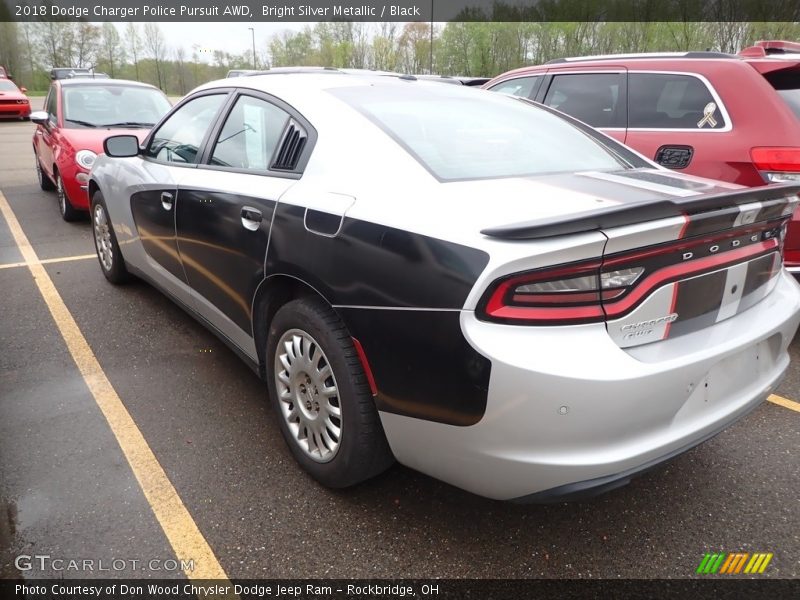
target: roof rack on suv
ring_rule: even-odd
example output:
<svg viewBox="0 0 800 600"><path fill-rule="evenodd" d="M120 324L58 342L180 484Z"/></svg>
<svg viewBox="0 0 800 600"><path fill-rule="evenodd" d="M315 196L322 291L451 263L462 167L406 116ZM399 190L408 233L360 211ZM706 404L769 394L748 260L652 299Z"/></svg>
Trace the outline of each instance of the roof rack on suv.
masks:
<svg viewBox="0 0 800 600"><path fill-rule="evenodd" d="M690 51L686 52L671 52L649 53L599 55L586 57L576 57L553 59L544 64L560 64L572 62L582 62L597 61L613 59L653 59L666 58L673 59L677 58L698 59L726 59L737 58L736 55L726 53L711 51Z"/></svg>

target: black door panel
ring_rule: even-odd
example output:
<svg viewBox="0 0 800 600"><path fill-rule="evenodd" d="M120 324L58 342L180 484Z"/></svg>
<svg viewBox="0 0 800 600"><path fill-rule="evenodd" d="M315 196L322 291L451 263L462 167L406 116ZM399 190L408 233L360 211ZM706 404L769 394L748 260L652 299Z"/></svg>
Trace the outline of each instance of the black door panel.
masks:
<svg viewBox="0 0 800 600"><path fill-rule="evenodd" d="M205 298L239 327L249 334L251 330L251 303L258 285L264 279L264 264L269 238L269 230L275 205L274 201L235 194L180 188L177 215L178 244L189 285L200 296Z"/></svg>
<svg viewBox="0 0 800 600"><path fill-rule="evenodd" d="M185 279L176 242L175 229L175 198L176 190L172 188L166 189L161 188L138 192L131 196L131 210L141 242L146 253L156 262L182 281ZM173 199L173 205L168 209L165 200L171 195Z"/></svg>

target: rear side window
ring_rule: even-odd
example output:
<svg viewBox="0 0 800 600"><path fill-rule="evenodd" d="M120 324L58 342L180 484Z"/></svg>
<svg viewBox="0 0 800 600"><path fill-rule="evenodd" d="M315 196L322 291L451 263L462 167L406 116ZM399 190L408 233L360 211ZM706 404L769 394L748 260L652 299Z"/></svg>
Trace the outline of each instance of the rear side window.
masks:
<svg viewBox="0 0 800 600"><path fill-rule="evenodd" d="M156 132L145 153L148 157L165 162L185 164L196 162L198 150L215 116L228 94L214 94L201 96L191 100L173 112Z"/></svg>
<svg viewBox="0 0 800 600"><path fill-rule="evenodd" d="M724 129L727 124L720 109L706 84L699 78L689 75L658 73L630 73L628 79L628 128L659 129Z"/></svg>
<svg viewBox="0 0 800 600"><path fill-rule="evenodd" d="M782 70L767 75L766 78L770 84L774 87L780 96L791 109L798 118L800 118L800 71L794 70Z"/></svg>
<svg viewBox="0 0 800 600"><path fill-rule="evenodd" d="M538 77L521 77L502 82L490 88L491 91L521 97L530 98L540 78Z"/></svg>
<svg viewBox="0 0 800 600"><path fill-rule="evenodd" d="M585 74L568 74L555 76L542 103L570 115L594 127L625 127L623 104L620 100L623 76L615 73L589 73Z"/></svg>
<svg viewBox="0 0 800 600"><path fill-rule="evenodd" d="M263 100L248 96L240 96L229 115L215 145L210 163L217 166L259 171L268 170L270 161L289 116L285 111Z"/></svg>

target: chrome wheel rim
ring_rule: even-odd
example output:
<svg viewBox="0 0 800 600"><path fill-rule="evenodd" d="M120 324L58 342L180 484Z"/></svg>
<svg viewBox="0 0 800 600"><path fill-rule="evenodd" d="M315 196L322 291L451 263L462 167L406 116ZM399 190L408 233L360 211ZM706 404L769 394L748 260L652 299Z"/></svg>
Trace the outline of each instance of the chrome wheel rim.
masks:
<svg viewBox="0 0 800 600"><path fill-rule="evenodd" d="M110 271L113 265L113 253L110 229L104 208L101 204L97 204L94 209L93 227L96 249L102 266L106 271Z"/></svg>
<svg viewBox="0 0 800 600"><path fill-rule="evenodd" d="M60 211L62 215L66 214L66 200L65 193L62 180L59 174L56 178L57 195L59 206Z"/></svg>
<svg viewBox="0 0 800 600"><path fill-rule="evenodd" d="M275 382L281 413L295 442L305 455L317 462L328 462L334 458L340 446L342 432L341 409L338 388L330 363L316 340L306 332L299 329L291 329L284 334L278 343L275 361Z"/></svg>

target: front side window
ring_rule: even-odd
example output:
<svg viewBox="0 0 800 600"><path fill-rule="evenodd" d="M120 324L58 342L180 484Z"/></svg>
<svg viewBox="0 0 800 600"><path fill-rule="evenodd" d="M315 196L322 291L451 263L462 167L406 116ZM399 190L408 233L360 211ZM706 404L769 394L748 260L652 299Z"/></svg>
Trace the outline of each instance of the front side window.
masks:
<svg viewBox="0 0 800 600"><path fill-rule="evenodd" d="M216 115L228 95L223 93L202 96L192 99L173 112L155 133L144 155L164 162L184 164L191 164L196 162L199 149Z"/></svg>
<svg viewBox="0 0 800 600"><path fill-rule="evenodd" d="M521 97L530 98L535 85L537 81L537 77L521 77L499 83L491 88L491 91Z"/></svg>
<svg viewBox="0 0 800 600"><path fill-rule="evenodd" d="M659 73L630 73L628 83L629 106L628 111L629 128L658 129L691 129L704 130L725 128L726 124L725 118L706 84L700 79L690 75Z"/></svg>
<svg viewBox="0 0 800 600"><path fill-rule="evenodd" d="M45 108L48 114L48 118L51 123L55 124L57 121L57 91L55 87L51 87L46 101Z"/></svg>
<svg viewBox="0 0 800 600"><path fill-rule="evenodd" d="M620 99L622 75L615 73L587 73L583 74L555 75L543 103L548 106L570 115L594 127L625 127L624 111Z"/></svg>
<svg viewBox="0 0 800 600"><path fill-rule="evenodd" d="M215 144L209 164L217 166L260 171L266 171L269 167L270 161L289 116L286 112L274 105L258 98L243 95L239 98L228 116Z"/></svg>
<svg viewBox="0 0 800 600"><path fill-rule="evenodd" d="M630 166L599 139L560 116L526 101L504 95L440 85L438 89L407 87L359 87L333 89L328 92L352 106L391 137L436 177L442 181L507 177L515 177L589 170L614 170Z"/></svg>

